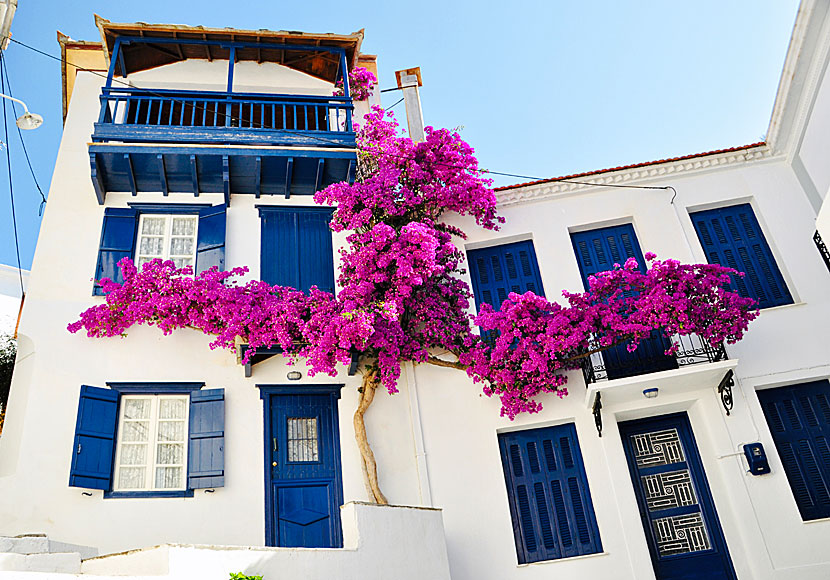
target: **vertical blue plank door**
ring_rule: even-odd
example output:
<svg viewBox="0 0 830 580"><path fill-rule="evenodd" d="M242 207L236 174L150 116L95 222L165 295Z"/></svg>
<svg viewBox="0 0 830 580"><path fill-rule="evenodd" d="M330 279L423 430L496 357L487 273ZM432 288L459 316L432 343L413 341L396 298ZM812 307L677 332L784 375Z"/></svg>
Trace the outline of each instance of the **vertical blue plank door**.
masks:
<svg viewBox="0 0 830 580"><path fill-rule="evenodd" d="M613 270L615 264L623 265L629 257L635 258L642 272L646 271L645 262L632 224L623 225L570 234L585 289L589 288L588 277L603 271ZM674 357L665 355L665 351L672 345L660 330L654 330L648 338L641 340L637 349L632 353L628 352L625 344L621 344L606 350L602 354L608 379L613 379L634 376L658 371L676 369L677 363Z"/></svg>
<svg viewBox="0 0 830 580"><path fill-rule="evenodd" d="M736 580L735 574L690 424L685 413L674 414L620 423L619 428L649 550L657 580Z"/></svg>
<svg viewBox="0 0 830 580"><path fill-rule="evenodd" d="M314 547L333 548L342 546L340 507L342 503L342 490L337 405L339 386L328 387L329 393L323 392L327 387L317 387L309 394L303 392L271 394L266 397L267 466L267 517L266 539L268 545L284 547Z"/></svg>

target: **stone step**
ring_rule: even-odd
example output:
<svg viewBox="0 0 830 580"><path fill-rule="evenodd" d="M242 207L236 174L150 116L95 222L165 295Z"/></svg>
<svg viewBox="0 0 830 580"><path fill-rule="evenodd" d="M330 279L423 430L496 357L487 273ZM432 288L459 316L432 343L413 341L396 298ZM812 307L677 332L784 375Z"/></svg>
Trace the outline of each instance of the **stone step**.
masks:
<svg viewBox="0 0 830 580"><path fill-rule="evenodd" d="M79 574L81 570L81 557L77 552L59 553L50 553L25 554L11 553L0 553L0 572L6 571L11 572L38 572L72 574Z"/></svg>
<svg viewBox="0 0 830 580"><path fill-rule="evenodd" d="M92 547L79 545L56 541L42 534L27 534L25 535L11 537L5 536L0 536L0 553L29 554L59 553L74 552L79 553L82 559L92 558L98 555L98 550Z"/></svg>

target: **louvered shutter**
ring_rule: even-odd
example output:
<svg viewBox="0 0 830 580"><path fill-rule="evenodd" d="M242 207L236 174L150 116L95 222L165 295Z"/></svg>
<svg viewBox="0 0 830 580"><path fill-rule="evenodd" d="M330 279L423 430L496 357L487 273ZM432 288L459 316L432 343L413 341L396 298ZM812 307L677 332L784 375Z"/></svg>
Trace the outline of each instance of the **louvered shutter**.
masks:
<svg viewBox="0 0 830 580"><path fill-rule="evenodd" d="M600 552L602 547L574 424L566 424L552 427L499 434L499 442L508 494L519 563L525 563L576 556Z"/></svg>
<svg viewBox="0 0 830 580"><path fill-rule="evenodd" d="M758 396L782 464L803 520L811 520L830 517L830 382L823 380L792 386L758 391Z"/></svg>
<svg viewBox="0 0 830 580"><path fill-rule="evenodd" d="M98 282L105 277L119 283L123 282L121 271L116 264L124 257L132 258L134 252L138 220L138 212L131 208L105 208L97 264L94 279L93 295L103 295L102 288Z"/></svg>
<svg viewBox="0 0 830 580"><path fill-rule="evenodd" d="M199 209L199 218L196 263L196 274L215 266L220 270L225 270L226 210L227 206L223 204Z"/></svg>
<svg viewBox="0 0 830 580"><path fill-rule="evenodd" d="M615 226L571 234L572 242L585 289L589 289L588 278L596 273L614 269L615 264L622 266L630 256L637 260L639 270L644 273L647 268L633 227L630 223L619 226ZM669 340L658 330L654 330L647 339L641 341L636 351L629 353L625 343L602 352L608 378L613 379L646 373L677 368L676 359L664 354L671 345Z"/></svg>
<svg viewBox="0 0 830 580"><path fill-rule="evenodd" d="M319 289L330 292L334 292L334 271L331 232L328 225L333 211L327 208L305 208L259 207L262 226L261 251L261 278L268 283L286 286L306 291L313 285L317 285Z"/></svg>
<svg viewBox="0 0 830 580"><path fill-rule="evenodd" d="M750 204L741 204L729 207L692 213L691 217L708 262L730 267L745 273L745 277L733 276L732 290L743 296L755 299L761 309L791 303L793 300L761 229Z"/></svg>
<svg viewBox="0 0 830 580"><path fill-rule="evenodd" d="M482 303L489 303L498 311L510 292L521 294L530 291L544 297L544 291L533 244L531 240L468 251L468 258L476 303L479 310Z"/></svg>
<svg viewBox="0 0 830 580"><path fill-rule="evenodd" d="M188 465L188 489L214 488L224 486L224 388L193 391L190 396Z"/></svg>
<svg viewBox="0 0 830 580"><path fill-rule="evenodd" d="M70 471L69 486L105 490L111 489L111 484L118 413L119 392L114 390L94 387L85 385L81 387Z"/></svg>

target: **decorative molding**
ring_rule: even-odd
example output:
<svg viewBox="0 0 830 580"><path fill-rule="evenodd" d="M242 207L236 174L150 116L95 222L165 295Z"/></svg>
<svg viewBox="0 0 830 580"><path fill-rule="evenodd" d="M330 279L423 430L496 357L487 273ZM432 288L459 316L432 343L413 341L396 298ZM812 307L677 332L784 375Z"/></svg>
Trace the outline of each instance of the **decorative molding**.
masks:
<svg viewBox="0 0 830 580"><path fill-rule="evenodd" d="M659 183L637 183L644 180L652 180L674 175L699 173L708 170L739 165L753 162L773 160L780 156L775 156L769 146L765 144L752 148L688 158L619 170L615 170L573 178L574 181L581 181L599 185L640 185L652 187L663 185ZM561 181L553 181L499 190L495 192L500 207L507 207L592 191L596 191L596 187L568 182L566 177Z"/></svg>

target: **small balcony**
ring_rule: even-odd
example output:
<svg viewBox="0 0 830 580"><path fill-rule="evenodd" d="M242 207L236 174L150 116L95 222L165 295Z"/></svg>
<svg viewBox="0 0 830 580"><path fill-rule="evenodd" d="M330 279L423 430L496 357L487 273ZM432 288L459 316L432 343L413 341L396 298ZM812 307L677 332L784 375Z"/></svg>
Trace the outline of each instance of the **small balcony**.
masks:
<svg viewBox="0 0 830 580"><path fill-rule="evenodd" d="M635 352L629 353L623 344L600 352L596 352L585 358L582 366L583 376L587 385L612 380L638 376L656 372L672 370L697 364L719 362L727 359L725 347L714 348L696 335L674 335L671 341L680 346L675 354L671 356L664 354L671 344L667 339L655 331L651 337L642 341Z"/></svg>
<svg viewBox="0 0 830 580"><path fill-rule="evenodd" d="M353 180L356 160L351 99L342 97L138 89L109 87L102 90L100 113L89 148L93 182L100 203L108 192L143 192L223 193L229 203L230 194L277 195L309 195L336 182Z"/></svg>

